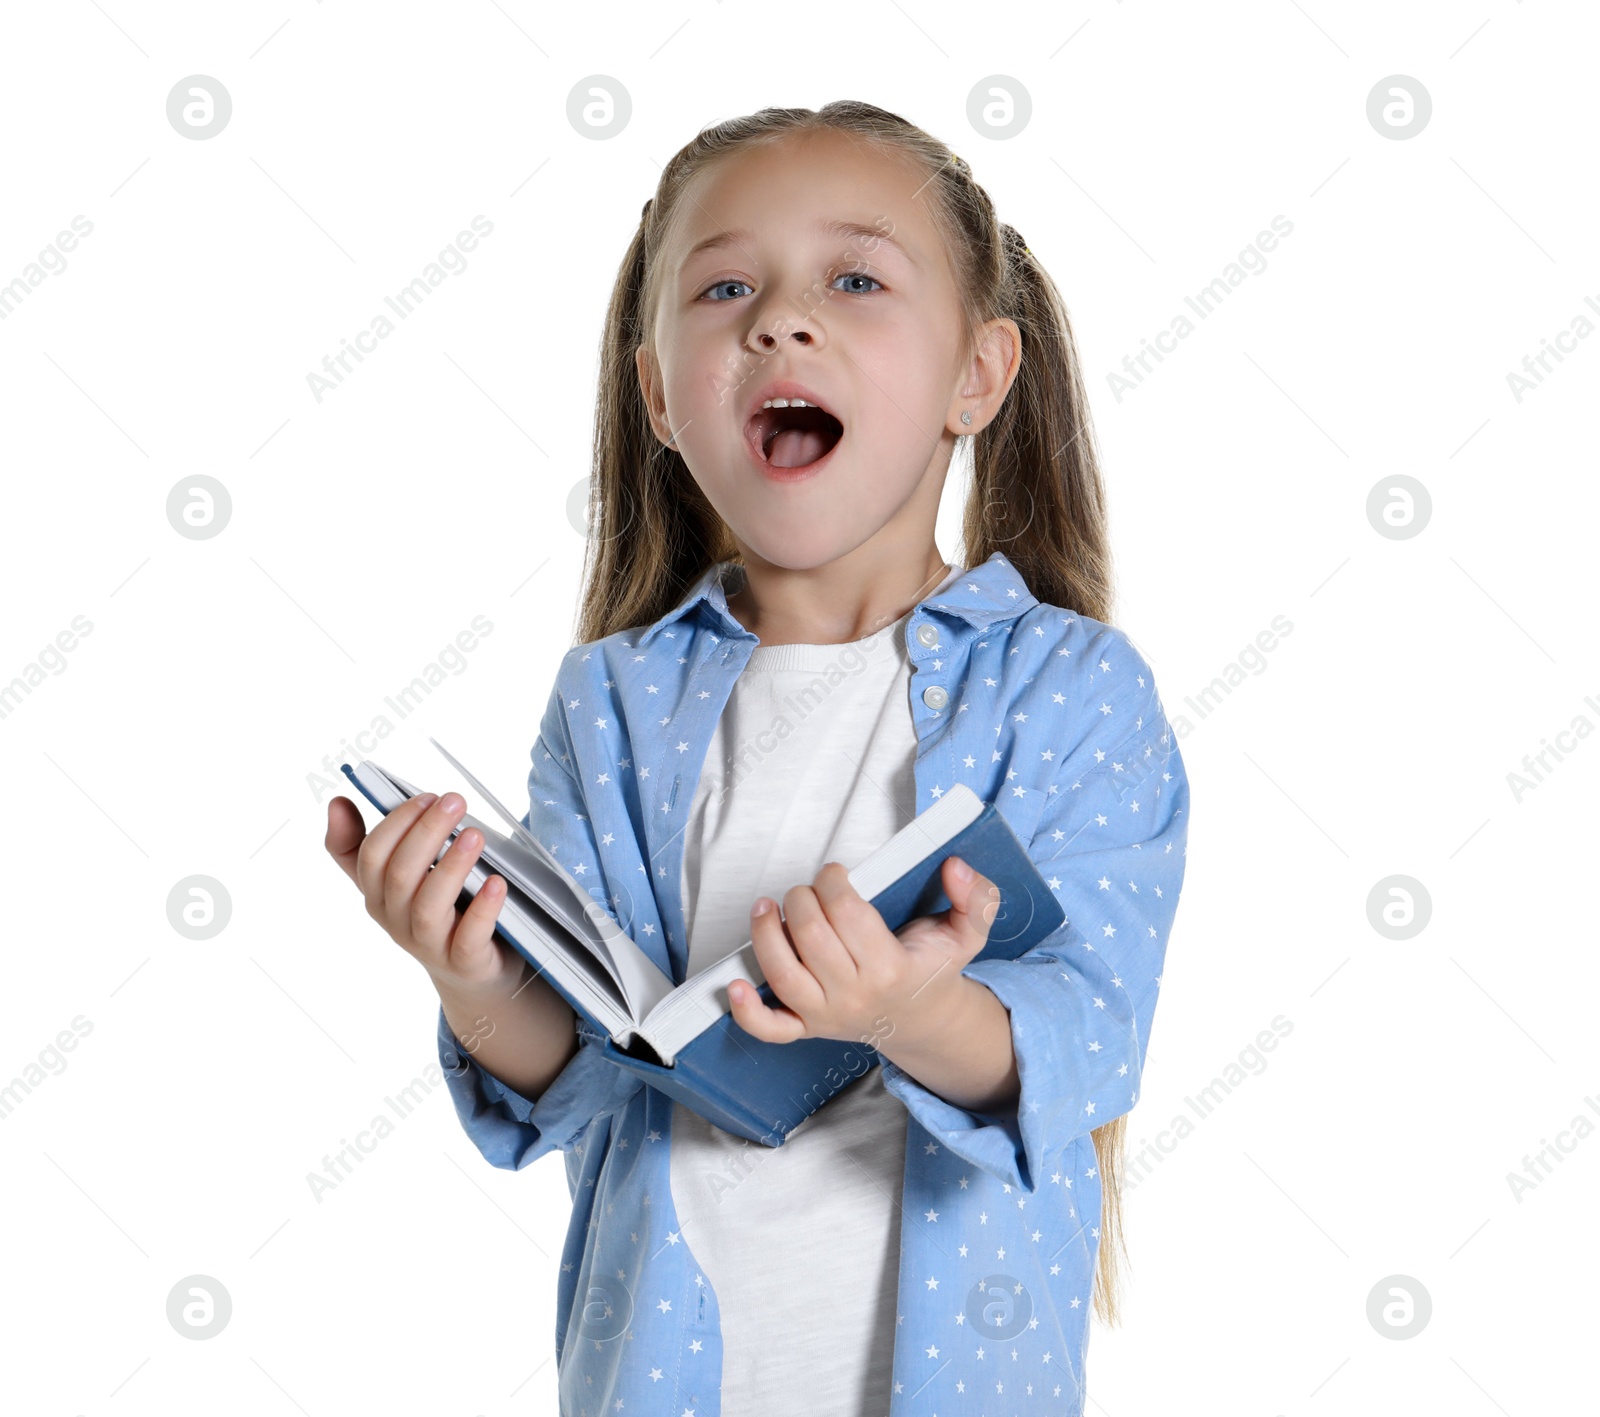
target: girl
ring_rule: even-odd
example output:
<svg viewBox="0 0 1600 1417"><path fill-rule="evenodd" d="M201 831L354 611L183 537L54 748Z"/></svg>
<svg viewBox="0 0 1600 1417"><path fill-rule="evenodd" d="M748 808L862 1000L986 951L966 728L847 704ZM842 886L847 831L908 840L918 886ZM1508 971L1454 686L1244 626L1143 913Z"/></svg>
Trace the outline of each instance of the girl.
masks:
<svg viewBox="0 0 1600 1417"><path fill-rule="evenodd" d="M415 798L364 837L349 799L330 803L328 846L364 891L369 912L426 967L440 995L439 1048L462 1124L491 1164L514 1169L561 1148L575 1205L558 1278L559 1388L563 1413L838 1414L1082 1413L1088 1306L1114 1322L1119 1163L1184 870L1188 783L1147 662L1107 618L1111 594L1103 496L1075 343L1055 285L956 155L906 120L861 102L768 110L704 130L666 166L619 271L606 323L580 641L564 657L533 748L527 824L676 983L750 942L781 1007L736 984L727 1002L743 1031L777 1044L815 1036L860 1041L860 1070L817 1082L830 1099L773 1149L734 1138L603 1059L600 1037L491 933L504 885L495 876L463 912L454 905L482 839L467 831L433 867L462 799ZM959 781L999 807L1066 908L1067 922L1015 961L977 961L996 908L990 883L953 856L941 868L951 909L890 932L846 871ZM962 563L947 563L933 540L939 497L959 438L973 451Z"/></svg>

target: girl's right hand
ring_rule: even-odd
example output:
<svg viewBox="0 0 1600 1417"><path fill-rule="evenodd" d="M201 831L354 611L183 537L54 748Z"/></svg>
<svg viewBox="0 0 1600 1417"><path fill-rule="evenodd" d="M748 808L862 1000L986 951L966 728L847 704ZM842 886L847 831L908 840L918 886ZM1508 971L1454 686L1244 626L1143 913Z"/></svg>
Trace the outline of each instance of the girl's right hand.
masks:
<svg viewBox="0 0 1600 1417"><path fill-rule="evenodd" d="M439 993L463 1000L505 999L515 993L525 968L521 956L494 935L494 923L507 895L504 879L492 874L463 911L455 904L483 845L482 833L472 828L461 833L435 865L439 850L465 809L460 794L449 793L442 799L430 792L410 799L389 813L367 835L362 815L352 800L338 795L330 801L325 847L363 893L368 914L429 972Z"/></svg>

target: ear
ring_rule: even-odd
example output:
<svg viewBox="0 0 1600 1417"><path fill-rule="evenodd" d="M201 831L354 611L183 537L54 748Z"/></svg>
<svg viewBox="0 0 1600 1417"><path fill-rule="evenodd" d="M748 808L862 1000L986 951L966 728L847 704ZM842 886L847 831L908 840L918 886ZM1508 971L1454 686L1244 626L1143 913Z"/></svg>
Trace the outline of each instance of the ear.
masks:
<svg viewBox="0 0 1600 1417"><path fill-rule="evenodd" d="M670 445L672 434L665 407L663 381L660 369L652 347L642 343L635 351L636 365L641 391L653 431L662 443Z"/></svg>
<svg viewBox="0 0 1600 1417"><path fill-rule="evenodd" d="M954 434L974 434L993 420L1014 382L1021 365L1021 335L1019 326L1011 318L997 317L986 322L979 330L975 354L964 371L957 395L953 398L947 413L946 430ZM963 423L960 416L963 411L972 413L971 424Z"/></svg>

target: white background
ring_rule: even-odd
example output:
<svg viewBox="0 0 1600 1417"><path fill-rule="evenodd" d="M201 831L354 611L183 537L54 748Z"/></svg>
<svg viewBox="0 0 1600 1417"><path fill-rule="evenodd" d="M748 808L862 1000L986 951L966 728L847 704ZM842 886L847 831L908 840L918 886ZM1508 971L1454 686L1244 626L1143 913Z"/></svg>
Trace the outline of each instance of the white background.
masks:
<svg viewBox="0 0 1600 1417"><path fill-rule="evenodd" d="M1506 776L1579 716L1600 724L1592 603L1597 338L1586 339L1519 403L1505 377L1599 298L1594 11L1580 4L1074 3L1033 11L945 4L541 6L143 5L9 7L0 117L8 134L0 285L18 277L80 213L94 232L0 323L6 464L0 685L21 674L79 614L94 628L1 723L9 981L0 994L0 1083L21 1073L80 1014L93 1030L0 1124L7 1224L0 1406L36 1414L553 1412L555 1270L570 1209L560 1157L497 1171L467 1142L441 1086L320 1204L305 1179L435 1059L436 997L322 849L326 804L349 740L480 614L494 631L372 757L443 791L434 734L520 812L536 723L573 628L583 541L567 510L587 468L600 319L618 262L663 163L703 125L762 107L861 97L909 117L955 148L1063 288L1085 360L1111 501L1123 624L1153 664L1193 782L1188 870L1131 1140L1151 1139L1281 1014L1289 1037L1127 1196L1133 1268L1123 1329L1091 1328L1090 1412L1531 1413L1589 1407L1599 1135L1518 1200L1506 1177L1596 1100L1593 735L1517 801ZM455 275L320 404L306 379L480 213L495 227ZM1148 379L1118 400L1107 378L1280 214L1294 232ZM566 121L567 92L587 75L612 75L633 98L627 130L593 142ZM188 1341L166 1319L168 1291L194 1273L226 1287L234 1315L215 1340ZM1434 102L1426 130L1396 142L1367 122L1367 93L1388 75L1414 75ZM194 73L227 87L234 113L219 136L191 142L167 121L168 91ZM168 892L191 874L221 881L233 912L222 934L194 942L168 924ZM966 95L996 73L1032 94L1031 123L1004 142L971 129ZM194 541L168 523L168 492L203 473L232 496L226 531ZM1404 942L1372 928L1368 893L1397 873L1427 888L1432 919ZM1368 1292L1403 1274L1432 1296L1429 1326L1397 1342L1367 1320ZM1396 541L1368 521L1368 493L1402 473L1432 495L1427 528ZM1204 719L1187 705L1281 614L1293 632ZM956 558L962 484L951 475L940 548Z"/></svg>

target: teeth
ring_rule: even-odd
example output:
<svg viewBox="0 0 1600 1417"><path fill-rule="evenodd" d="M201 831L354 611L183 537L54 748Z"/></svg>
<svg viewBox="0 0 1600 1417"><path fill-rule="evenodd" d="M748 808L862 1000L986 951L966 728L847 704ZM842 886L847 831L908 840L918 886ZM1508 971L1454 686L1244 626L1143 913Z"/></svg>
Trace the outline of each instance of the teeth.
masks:
<svg viewBox="0 0 1600 1417"><path fill-rule="evenodd" d="M791 399L778 398L765 400L761 406L765 409L770 408L818 406L808 404L805 400L797 398Z"/></svg>

